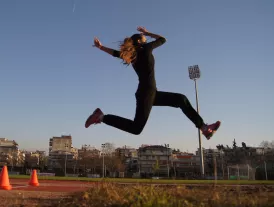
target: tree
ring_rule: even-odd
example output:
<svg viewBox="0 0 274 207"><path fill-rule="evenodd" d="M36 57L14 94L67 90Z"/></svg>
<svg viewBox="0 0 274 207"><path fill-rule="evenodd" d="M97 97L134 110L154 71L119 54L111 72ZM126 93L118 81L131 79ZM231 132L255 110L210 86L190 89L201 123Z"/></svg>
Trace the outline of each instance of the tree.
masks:
<svg viewBox="0 0 274 207"><path fill-rule="evenodd" d="M68 159L66 159L66 155L64 154L59 154L58 156L58 160L57 164L58 163L56 167L61 169L64 174L68 168Z"/></svg>
<svg viewBox="0 0 274 207"><path fill-rule="evenodd" d="M242 142L242 148L245 149L249 149L246 145L246 143L244 142Z"/></svg>
<svg viewBox="0 0 274 207"><path fill-rule="evenodd" d="M224 150L224 146L219 144L219 145L216 146L216 147L220 152L220 150Z"/></svg>
<svg viewBox="0 0 274 207"><path fill-rule="evenodd" d="M25 159L25 155L21 150L18 155L18 166L22 166L20 167L24 166Z"/></svg>
<svg viewBox="0 0 274 207"><path fill-rule="evenodd" d="M39 156L38 164L41 171L44 171L47 165L48 159L48 158L44 153L40 153Z"/></svg>
<svg viewBox="0 0 274 207"><path fill-rule="evenodd" d="M233 141L233 149L236 149L237 147L237 145L235 139Z"/></svg>
<svg viewBox="0 0 274 207"><path fill-rule="evenodd" d="M12 152L8 154L7 155L7 160L8 166L11 166L12 167L12 171L14 167L17 166L18 161L18 157L16 153L17 152Z"/></svg>
<svg viewBox="0 0 274 207"><path fill-rule="evenodd" d="M114 144L110 143L106 143L102 144L103 149L102 152L106 155L111 155L115 152L115 148Z"/></svg>
<svg viewBox="0 0 274 207"><path fill-rule="evenodd" d="M99 155L96 154L97 152L93 150L89 150L86 148L82 148L82 150L80 154L78 156L77 160L75 160L73 168L76 170L76 168L80 169L85 173L87 173L87 169L90 169L92 173L95 173L96 171L96 167L102 165L98 162L101 160L98 160Z"/></svg>
<svg viewBox="0 0 274 207"><path fill-rule="evenodd" d="M271 141L262 141L259 146L265 148L269 148L274 149L274 141L269 142Z"/></svg>
<svg viewBox="0 0 274 207"><path fill-rule="evenodd" d="M121 172L125 170L125 167L122 161L122 160L115 156L106 156L104 161L106 166L107 166L107 168L110 172L114 172L117 171Z"/></svg>

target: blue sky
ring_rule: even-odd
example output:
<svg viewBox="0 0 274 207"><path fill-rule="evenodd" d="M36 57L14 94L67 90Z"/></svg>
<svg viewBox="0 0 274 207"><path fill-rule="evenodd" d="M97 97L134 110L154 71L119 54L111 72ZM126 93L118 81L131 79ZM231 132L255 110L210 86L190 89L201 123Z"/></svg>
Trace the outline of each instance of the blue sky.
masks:
<svg viewBox="0 0 274 207"><path fill-rule="evenodd" d="M263 140L273 140L274 94L273 70L274 60L274 12L273 14L274 2L270 0L260 1L250 0L232 1L180 1L124 1L52 0L45 1L27 0L22 1L6 0L0 3L0 136L18 141L20 148L31 149L47 149L49 138L63 134L71 134L73 138L73 145L78 148L83 144L98 146L105 142L113 142L117 146L127 145L137 147L142 144L160 144L169 143L171 147L192 151L196 150L198 146L197 130L179 109L164 107L154 107L148 122L142 134L138 136L132 135L103 124L86 129L84 127L85 120L96 107L100 107L105 113L110 113L130 118L134 118L135 108L135 91L139 82L133 68L123 66L120 60L112 57L92 47L94 35L98 37L105 46L117 48L119 41L135 33L137 26L144 26L150 31L167 37L167 43L155 50L157 86L159 90L184 93L196 108L194 84L188 77L188 65L199 64L202 74L198 83L199 91L200 113L206 122L211 123L221 119L222 126L210 142L203 138L203 147L214 147L219 143L231 145L234 137L239 144L243 141L252 146L257 145Z"/></svg>

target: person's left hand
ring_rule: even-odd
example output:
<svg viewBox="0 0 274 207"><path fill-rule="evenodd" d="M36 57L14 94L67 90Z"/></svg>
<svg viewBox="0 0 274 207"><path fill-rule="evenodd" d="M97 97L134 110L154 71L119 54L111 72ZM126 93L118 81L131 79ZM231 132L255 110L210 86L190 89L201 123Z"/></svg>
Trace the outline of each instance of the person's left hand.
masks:
<svg viewBox="0 0 274 207"><path fill-rule="evenodd" d="M138 26L140 27L137 27L137 30L145 35L149 32L148 31L145 27Z"/></svg>

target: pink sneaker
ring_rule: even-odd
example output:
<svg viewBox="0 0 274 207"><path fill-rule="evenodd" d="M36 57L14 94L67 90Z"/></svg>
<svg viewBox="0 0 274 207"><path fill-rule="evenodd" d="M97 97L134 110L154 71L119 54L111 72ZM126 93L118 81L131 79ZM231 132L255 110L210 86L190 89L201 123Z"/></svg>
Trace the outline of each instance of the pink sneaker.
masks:
<svg viewBox="0 0 274 207"><path fill-rule="evenodd" d="M86 121L85 126L87 129L90 125L94 124L98 124L101 123L102 119L104 115L102 111L98 108L93 112L94 113L90 115Z"/></svg>
<svg viewBox="0 0 274 207"><path fill-rule="evenodd" d="M218 129L220 127L221 123L222 122L218 121L217 122L210 125L205 124L201 129L202 132L205 137L209 140Z"/></svg>

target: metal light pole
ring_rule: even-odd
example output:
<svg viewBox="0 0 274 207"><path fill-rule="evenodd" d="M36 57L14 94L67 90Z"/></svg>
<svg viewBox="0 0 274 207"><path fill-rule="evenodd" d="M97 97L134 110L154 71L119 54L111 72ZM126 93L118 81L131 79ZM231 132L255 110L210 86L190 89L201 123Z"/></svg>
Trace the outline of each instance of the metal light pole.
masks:
<svg viewBox="0 0 274 207"><path fill-rule="evenodd" d="M268 180L267 168L266 161L264 161L264 165L265 171L266 180Z"/></svg>
<svg viewBox="0 0 274 207"><path fill-rule="evenodd" d="M249 166L247 163L248 175L248 181L250 179Z"/></svg>
<svg viewBox="0 0 274 207"><path fill-rule="evenodd" d="M65 176L66 178L66 173L67 165L66 167L67 163L67 152L64 153L66 153L65 160Z"/></svg>
<svg viewBox="0 0 274 207"><path fill-rule="evenodd" d="M102 177L104 178L105 173L104 164L104 153L105 145L107 144L103 144L101 145L102 149L103 162L102 165L103 165L102 168Z"/></svg>
<svg viewBox="0 0 274 207"><path fill-rule="evenodd" d="M223 156L223 151L221 151L222 153L221 158L222 158L221 162L222 160L222 169L223 179L224 181L225 174L224 169Z"/></svg>
<svg viewBox="0 0 274 207"><path fill-rule="evenodd" d="M66 153L65 160L65 177L66 177L67 163L67 151L64 152ZM68 147L68 145L66 143L65 146L66 150Z"/></svg>
<svg viewBox="0 0 274 207"><path fill-rule="evenodd" d="M195 86L196 98L196 102L197 112L199 115L199 108L198 95L197 82L196 80L200 78L200 70L198 65L188 66L189 76L189 78L192 80L194 80ZM201 139L201 132L199 128L198 130L199 146L200 162L200 166L201 176L204 177L204 166L203 153Z"/></svg>
<svg viewBox="0 0 274 207"><path fill-rule="evenodd" d="M168 179L169 177L169 156L168 152L169 144L164 144L166 148L167 156L167 169Z"/></svg>
<svg viewBox="0 0 274 207"><path fill-rule="evenodd" d="M237 163L237 169L238 175L238 179L240 179L240 175L239 166Z"/></svg>
<svg viewBox="0 0 274 207"><path fill-rule="evenodd" d="M216 155L214 151L213 157L214 161L213 159L214 163L214 173L215 183L216 185L217 178L217 174L218 176L217 171L217 164Z"/></svg>

